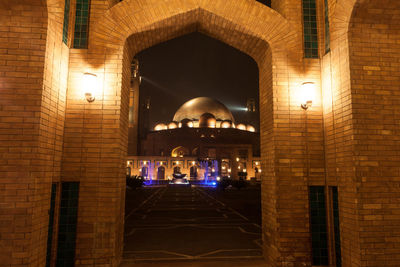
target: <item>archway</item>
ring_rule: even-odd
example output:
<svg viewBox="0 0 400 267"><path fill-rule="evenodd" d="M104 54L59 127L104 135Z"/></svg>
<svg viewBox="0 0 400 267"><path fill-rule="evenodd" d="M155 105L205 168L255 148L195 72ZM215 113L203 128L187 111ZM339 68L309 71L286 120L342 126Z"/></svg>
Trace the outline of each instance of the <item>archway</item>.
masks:
<svg viewBox="0 0 400 267"><path fill-rule="evenodd" d="M197 178L198 174L197 166L191 166L190 169L190 178L195 179Z"/></svg>
<svg viewBox="0 0 400 267"><path fill-rule="evenodd" d="M303 73L302 54L296 47L301 47L301 40L291 31L289 22L276 12L256 2L242 0L226 2L221 0L184 2L175 0L160 3L148 0L140 2L127 0L119 3L105 13L100 22L94 25L89 48L86 54L78 55L87 65L72 66L70 73L69 101L80 101L80 87L73 82L79 79L83 70L96 73L101 81L102 87L93 105L71 106L69 113L76 113L87 109L84 128L95 122L103 129L112 129L113 133L100 137L93 133L86 132L85 137L93 137L93 143L112 144L116 146L112 149L103 145L96 164L100 167L85 169L84 173L71 172L74 163L68 161L69 155L64 156L66 160L63 164L63 175L104 177L99 182L99 188L105 186L115 188L114 198L123 201L121 193L124 184L121 178L124 174L119 167L124 160L128 114L128 98L130 78L130 64L134 55L144 49L160 42L194 31L198 31L228 44L251 56L258 64L260 72L260 112L262 113L261 130L263 182L263 198L264 218L263 227L265 243L264 248L267 260L273 265L282 258L291 262L306 262L309 254L308 237L304 235L293 237L297 242L281 243L279 239L289 235L294 227L301 232L307 232L308 213L307 204L306 180L299 180L297 170L290 164L293 159L300 168L305 166L305 160L297 158L298 145L291 142L278 148L282 139L289 139L300 130L295 127L275 127L273 123L290 113L292 123L301 122L299 102L294 96L297 88L306 77ZM98 199L109 209L113 211L115 217L100 218L93 216L88 223L101 226L109 220L106 231L115 233L115 238L106 240L98 236L92 237L99 242L107 243L117 251L122 249L122 223L123 207L109 203L104 199ZM167 10L162 15L154 17L149 16L154 8ZM84 167L92 165L86 152L81 163ZM286 190L300 194L281 197ZM108 120L103 114L114 114L116 120ZM91 113L98 108L95 103L103 105L99 113ZM65 148L74 147L74 142L65 142ZM306 78L318 82L317 75ZM117 255L110 252L110 258L118 259ZM314 106L317 110L321 103L317 100ZM292 206L292 202L302 202L299 206ZM75 126L68 123L66 130ZM257 16L247 16L254 11ZM288 172L276 172L279 168ZM292 258L294 250L297 255ZM285 186L278 186L281 182ZM278 207L292 207L283 209ZM299 146L304 147L304 142Z"/></svg>
<svg viewBox="0 0 400 267"><path fill-rule="evenodd" d="M161 166L159 168L158 166L157 173L157 179L160 180L164 180L165 178L165 167Z"/></svg>

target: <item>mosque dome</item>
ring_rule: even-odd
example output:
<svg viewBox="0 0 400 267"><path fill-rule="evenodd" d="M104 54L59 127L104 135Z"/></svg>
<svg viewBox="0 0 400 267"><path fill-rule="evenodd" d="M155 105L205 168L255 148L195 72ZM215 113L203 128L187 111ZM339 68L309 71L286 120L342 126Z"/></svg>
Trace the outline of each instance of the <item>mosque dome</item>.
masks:
<svg viewBox="0 0 400 267"><path fill-rule="evenodd" d="M224 120L226 121L221 122L221 128L232 128L233 124L232 125L232 121L228 120Z"/></svg>
<svg viewBox="0 0 400 267"><path fill-rule="evenodd" d="M247 125L246 128L247 131L251 132L255 132L255 127L251 125Z"/></svg>
<svg viewBox="0 0 400 267"><path fill-rule="evenodd" d="M216 126L216 119L214 115L210 113L205 113L201 115L199 121L199 126L202 127L215 128Z"/></svg>
<svg viewBox="0 0 400 267"><path fill-rule="evenodd" d="M173 129L178 128L178 123L174 121L172 123L171 121L168 125L168 129Z"/></svg>
<svg viewBox="0 0 400 267"><path fill-rule="evenodd" d="M193 128L194 125L192 121L188 119L185 119L180 122L183 129L184 128L188 128L186 127L190 128Z"/></svg>
<svg viewBox="0 0 400 267"><path fill-rule="evenodd" d="M246 125L242 124L238 124L236 127L236 129L242 130L246 130Z"/></svg>
<svg viewBox="0 0 400 267"><path fill-rule="evenodd" d="M229 109L222 103L212 98L206 97L199 97L188 101L181 106L177 111L174 116L173 121L181 121L185 119L195 120L199 121L201 116L206 113L210 113L214 116L216 120L228 120L234 122L233 116Z"/></svg>
<svg viewBox="0 0 400 267"><path fill-rule="evenodd" d="M166 124L160 123L156 125L154 129L156 131L164 130L168 129L168 126Z"/></svg>

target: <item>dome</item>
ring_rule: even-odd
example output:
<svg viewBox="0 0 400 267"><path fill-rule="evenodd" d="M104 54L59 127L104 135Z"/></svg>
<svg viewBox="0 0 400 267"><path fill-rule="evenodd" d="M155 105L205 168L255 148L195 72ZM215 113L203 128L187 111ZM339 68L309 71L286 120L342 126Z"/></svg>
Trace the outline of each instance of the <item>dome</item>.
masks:
<svg viewBox="0 0 400 267"><path fill-rule="evenodd" d="M210 113L205 113L201 115L199 121L199 125L200 127L204 127L215 128L216 126L216 119L214 115Z"/></svg>
<svg viewBox="0 0 400 267"><path fill-rule="evenodd" d="M228 120L226 120L221 123L221 128L231 128L232 126L232 122Z"/></svg>
<svg viewBox="0 0 400 267"><path fill-rule="evenodd" d="M193 128L193 123L192 121L188 119L185 119L181 121L182 128L188 128L186 127L190 128Z"/></svg>
<svg viewBox="0 0 400 267"><path fill-rule="evenodd" d="M238 124L236 127L237 129L242 130L246 130L246 125L242 124Z"/></svg>
<svg viewBox="0 0 400 267"><path fill-rule="evenodd" d="M166 125L162 123L158 124L157 124L154 129L156 131L164 130L168 129L167 125Z"/></svg>
<svg viewBox="0 0 400 267"><path fill-rule="evenodd" d="M170 122L168 125L168 129L173 129L178 128L178 124L177 123L173 121L174 122Z"/></svg>
<svg viewBox="0 0 400 267"><path fill-rule="evenodd" d="M229 109L222 103L214 99L207 97L199 97L188 101L181 106L177 111L174 116L173 121L181 121L185 119L194 120L200 120L201 115L208 113L212 114L216 120L228 120L234 122L233 116Z"/></svg>
<svg viewBox="0 0 400 267"><path fill-rule="evenodd" d="M255 127L251 125L247 125L246 128L247 131L251 132L255 132Z"/></svg>

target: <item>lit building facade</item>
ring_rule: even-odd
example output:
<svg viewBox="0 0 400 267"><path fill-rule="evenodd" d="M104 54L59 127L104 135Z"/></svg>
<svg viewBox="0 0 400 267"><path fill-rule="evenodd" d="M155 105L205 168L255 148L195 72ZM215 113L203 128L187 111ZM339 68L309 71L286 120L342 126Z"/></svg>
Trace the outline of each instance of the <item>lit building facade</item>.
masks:
<svg viewBox="0 0 400 267"><path fill-rule="evenodd" d="M255 131L254 126L240 123L236 123L235 119L230 111L223 103L208 97L200 97L190 100L183 104L174 114L172 122L159 123L155 126L153 131L147 133L145 138L141 140L139 156L135 156L133 152L127 157L127 174L143 176L147 179L171 179L173 173L185 173L190 180L205 180L226 177L233 179L239 178L260 180L261 175L259 133ZM143 161L147 165L143 167ZM189 165L194 163L194 166Z"/></svg>

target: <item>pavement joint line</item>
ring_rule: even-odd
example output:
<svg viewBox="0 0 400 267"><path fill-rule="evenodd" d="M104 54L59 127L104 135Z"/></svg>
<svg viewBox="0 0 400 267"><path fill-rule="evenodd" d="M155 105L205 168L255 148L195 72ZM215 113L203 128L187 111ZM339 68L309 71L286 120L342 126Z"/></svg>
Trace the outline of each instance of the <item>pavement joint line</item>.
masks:
<svg viewBox="0 0 400 267"><path fill-rule="evenodd" d="M162 250L139 251L135 252L133 251L127 252L131 255L137 257L131 258L124 258L122 262L137 261L152 261L185 260L197 260L218 259L225 259L229 260L234 259L264 259L263 255L257 256L208 256L210 255L214 255L218 253L225 252L236 252L243 251L247 252L250 251L261 252L261 249L233 249L231 250L217 250L198 255L194 256L183 254ZM165 258L158 257L160 258L155 257L149 258L138 258L138 254L157 253L163 253L169 255L181 256L180 258L164 257ZM124 253L126 257L126 254Z"/></svg>
<svg viewBox="0 0 400 267"><path fill-rule="evenodd" d="M233 252L246 251L244 252L253 251L261 251L258 249L221 249L213 251L198 255L195 257L202 257L215 254L222 252Z"/></svg>
<svg viewBox="0 0 400 267"><path fill-rule="evenodd" d="M262 239L257 239L252 241L261 248L263 248L262 241Z"/></svg>
<svg viewBox="0 0 400 267"><path fill-rule="evenodd" d="M199 258L195 257L185 258L139 258L141 259L135 258L125 258L121 261L124 263L130 263L135 262L133 263L146 262L150 262L154 261L158 262L165 261L165 262L172 261L183 261L185 262L189 260L205 260L203 261L212 260L230 260L228 261L235 260L265 260L263 256L231 256L227 257L226 256L222 257L203 257Z"/></svg>
<svg viewBox="0 0 400 267"><path fill-rule="evenodd" d="M190 258L193 257L193 256L181 253L178 253L165 250L151 250L149 251L125 251L128 253L135 254L152 253L156 252L161 253L173 255L178 256Z"/></svg>
<svg viewBox="0 0 400 267"><path fill-rule="evenodd" d="M203 193L209 197L210 198L221 204L226 207L234 213L241 217L242 218L248 221L249 221L249 219L235 210L225 204L217 199L208 194L208 193L201 190L202 192Z"/></svg>
<svg viewBox="0 0 400 267"><path fill-rule="evenodd" d="M138 210L146 203L155 195L162 189L160 188L159 188L144 201L136 208L130 211L129 214L128 213L125 217L125 220Z"/></svg>
<svg viewBox="0 0 400 267"><path fill-rule="evenodd" d="M162 226L158 226L156 227L152 225L152 226L147 228L145 227L138 228L136 227L132 229L143 229L141 230L148 229L172 229L186 227L195 227L205 229L222 229L220 228L227 229L239 229L240 232L247 234L253 234L257 235L261 234L259 233L248 232L244 230L239 226L235 225L223 225L220 227L205 226L200 224L199 225L193 224L184 224L180 225L176 225Z"/></svg>
<svg viewBox="0 0 400 267"><path fill-rule="evenodd" d="M240 226L238 226L239 230L244 233L247 234L259 235L261 233L256 233L247 231L245 230Z"/></svg>
<svg viewBox="0 0 400 267"><path fill-rule="evenodd" d="M246 217L241 214L221 201L215 198L204 190L194 188L193 192L196 197L197 201L193 198L189 201L187 201L188 194L175 194L175 196L166 188L159 188L153 193L135 209L128 214L125 218L126 219L136 212L137 213L130 222L131 230L126 236L130 236L134 235L139 231L144 231L170 229L178 229L184 227L193 227L194 230L199 229L210 229L213 231L217 231L221 229L231 229L232 233L238 233L254 235L260 235L260 233L250 232L245 230L256 231L256 227L261 228L257 224L253 223ZM176 252L160 250L139 251L124 250L123 262L152 261L166 261L177 260L181 261L194 260L215 260L219 259L223 260L242 259L264 259L262 256L262 247L260 244L260 239L254 239L249 236L247 240L255 244L257 248L227 249L221 249L194 256L183 254ZM198 217L189 219L181 219L174 217L152 216L157 215L164 215L156 212L161 211L166 211L165 216L168 212L189 210L191 211L200 209L201 212L208 211L207 215L217 212L218 217ZM165 200L168 203L170 199L180 202L181 201L187 205L169 205L164 203ZM156 225L147 224L145 221L156 222ZM167 220L168 224L161 224L160 218L163 221ZM205 224L201 221L213 222L213 224ZM140 217L141 213L146 213L141 220ZM157 257L157 251L161 253ZM242 250L242 253L234 253ZM143 225L138 227L138 223ZM165 206L165 209L159 207ZM230 222L226 221L231 218Z"/></svg>

